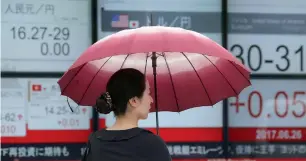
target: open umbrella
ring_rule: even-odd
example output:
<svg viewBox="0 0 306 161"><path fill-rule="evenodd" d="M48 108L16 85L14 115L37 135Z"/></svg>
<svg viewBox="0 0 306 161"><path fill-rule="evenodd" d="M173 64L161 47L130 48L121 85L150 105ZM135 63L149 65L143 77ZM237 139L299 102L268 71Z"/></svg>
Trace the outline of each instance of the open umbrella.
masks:
<svg viewBox="0 0 306 161"><path fill-rule="evenodd" d="M170 111L179 112L193 107L206 106L210 106L226 98L237 95L246 87L250 85L250 74L249 70L224 48L209 38L198 33L180 28L155 26L149 27L142 27L135 29L126 29L104 38L92 45L79 57L58 82L62 94L70 98L80 105L89 106L94 106L101 93L105 91L107 81L113 73L122 68L134 68L144 72L150 83L154 84L154 89L152 93L155 100L153 104L155 108L151 111L156 111L157 129L158 134L158 111Z"/></svg>

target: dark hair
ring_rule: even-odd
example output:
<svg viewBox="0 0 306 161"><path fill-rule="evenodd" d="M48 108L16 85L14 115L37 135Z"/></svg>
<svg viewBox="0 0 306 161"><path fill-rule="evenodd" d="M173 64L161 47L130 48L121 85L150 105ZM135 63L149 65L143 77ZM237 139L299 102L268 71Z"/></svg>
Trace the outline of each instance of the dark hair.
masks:
<svg viewBox="0 0 306 161"><path fill-rule="evenodd" d="M114 111L115 116L119 116L125 114L127 108L127 104L130 99L134 97L142 98L144 92L146 87L146 83L145 75L139 71L135 69L131 68L124 68L126 69L121 69L114 73L110 78L107 84L105 93L101 94L101 96L97 99L95 107L98 112L103 114L107 114L111 112L112 111Z"/></svg>

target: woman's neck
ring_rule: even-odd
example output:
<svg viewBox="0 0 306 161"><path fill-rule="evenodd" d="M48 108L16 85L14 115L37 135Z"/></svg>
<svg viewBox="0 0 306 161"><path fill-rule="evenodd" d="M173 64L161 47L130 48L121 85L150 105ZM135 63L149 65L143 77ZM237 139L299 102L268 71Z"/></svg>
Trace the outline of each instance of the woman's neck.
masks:
<svg viewBox="0 0 306 161"><path fill-rule="evenodd" d="M124 130L132 128L138 127L138 119L136 119L132 117L124 116L119 116L121 117L117 117L116 120L115 124L111 127L107 129L109 130Z"/></svg>

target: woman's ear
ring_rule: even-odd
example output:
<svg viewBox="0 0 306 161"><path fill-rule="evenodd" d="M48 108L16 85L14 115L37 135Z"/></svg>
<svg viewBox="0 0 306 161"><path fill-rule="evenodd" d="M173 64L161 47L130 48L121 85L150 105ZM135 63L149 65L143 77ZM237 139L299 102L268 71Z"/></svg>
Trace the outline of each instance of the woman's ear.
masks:
<svg viewBox="0 0 306 161"><path fill-rule="evenodd" d="M133 107L138 107L139 103L139 99L136 97L132 97L134 98L129 99L129 104Z"/></svg>

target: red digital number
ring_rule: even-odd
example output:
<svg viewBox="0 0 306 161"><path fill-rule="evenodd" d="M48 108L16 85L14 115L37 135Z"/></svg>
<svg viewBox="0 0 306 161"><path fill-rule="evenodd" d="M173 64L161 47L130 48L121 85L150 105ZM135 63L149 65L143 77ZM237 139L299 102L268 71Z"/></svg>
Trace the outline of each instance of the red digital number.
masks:
<svg viewBox="0 0 306 161"><path fill-rule="evenodd" d="M296 112L295 110L293 111L292 112L295 117L300 118L305 116L306 112L306 102L303 101L298 99L297 97L301 95L304 96L306 93L306 92L302 91L296 91L295 93L294 91L293 100L293 105L301 105L302 107L302 112L300 113Z"/></svg>
<svg viewBox="0 0 306 161"><path fill-rule="evenodd" d="M2 136L4 134L14 134L16 131L16 127L13 125L1 125L1 132Z"/></svg>
<svg viewBox="0 0 306 161"><path fill-rule="evenodd" d="M280 118L284 118L288 116L289 112L292 112L293 116L297 118L301 118L306 116L306 97L304 100L300 97L306 96L306 92L304 91L295 91L293 94L293 99L291 103L291 99L289 97L288 93L285 92L287 91L278 91L274 96L274 114ZM242 102L239 101L239 97L236 97L236 102L230 104L230 106L235 106L236 108L236 113L239 113L239 108L242 107L247 106L249 115L254 118L259 118L261 115L263 111L263 102L264 100L262 95L259 91L253 90L248 96L247 105L246 103L242 101ZM258 99L258 105L256 108L252 103L257 97ZM292 111L289 110L292 104L294 106L298 109L292 109ZM270 114L268 114L268 117L270 117ZM280 103L283 102L285 103ZM302 110L297 110L300 109Z"/></svg>
<svg viewBox="0 0 306 161"><path fill-rule="evenodd" d="M79 121L80 120L71 118L69 119L65 119L65 118L61 120L61 122L62 126L67 127L75 127L79 126Z"/></svg>
<svg viewBox="0 0 306 161"><path fill-rule="evenodd" d="M283 118L287 116L289 109L289 99L287 93L284 91L280 91L275 95L274 102L274 110L275 112L278 117ZM278 101L280 96L283 96L286 102L284 106L285 106L285 111L281 114L279 111L279 106Z"/></svg>
<svg viewBox="0 0 306 161"><path fill-rule="evenodd" d="M252 91L249 96L248 99L248 111L251 116L255 118L257 118L261 115L263 108L263 99L261 94L257 91ZM259 111L257 113L253 112L252 106L251 102L252 104L252 100L254 95L258 95L257 96L259 99Z"/></svg>

